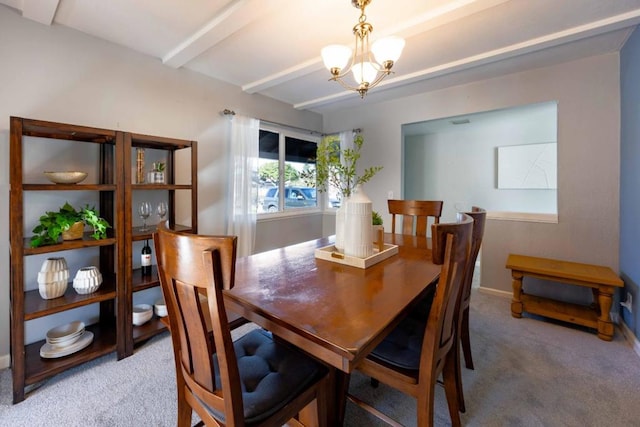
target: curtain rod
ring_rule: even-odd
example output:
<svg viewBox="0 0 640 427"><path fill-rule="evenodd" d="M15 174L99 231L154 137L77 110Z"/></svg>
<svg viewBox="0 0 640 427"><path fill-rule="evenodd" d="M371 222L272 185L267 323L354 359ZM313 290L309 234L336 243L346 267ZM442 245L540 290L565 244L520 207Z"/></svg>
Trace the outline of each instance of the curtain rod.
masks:
<svg viewBox="0 0 640 427"><path fill-rule="evenodd" d="M332 134L327 134L311 130L289 125L258 118L262 122L272 125L283 127L302 132L307 133L314 135L323 136L330 135ZM221 112L226 116L236 116L235 110L225 109ZM359 128L351 130L355 133L360 133L362 129Z"/></svg>

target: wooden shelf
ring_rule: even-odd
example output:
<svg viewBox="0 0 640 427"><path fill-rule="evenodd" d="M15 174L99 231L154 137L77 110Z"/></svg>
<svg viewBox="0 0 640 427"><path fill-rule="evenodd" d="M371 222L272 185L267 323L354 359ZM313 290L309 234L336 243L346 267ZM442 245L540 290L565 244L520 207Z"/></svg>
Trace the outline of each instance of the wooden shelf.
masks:
<svg viewBox="0 0 640 427"><path fill-rule="evenodd" d="M598 328L598 321L597 312L591 307L559 301L547 298L526 294L522 293L521 298L523 306L523 310L529 313L535 314L579 325L596 329Z"/></svg>
<svg viewBox="0 0 640 427"><path fill-rule="evenodd" d="M113 237L108 237L104 239L97 240L91 237L92 232L85 232L82 239L68 241L64 241L58 244L42 246L34 248L30 248L30 238L23 238L24 251L24 255L31 255L49 253L84 248L105 246L114 245L117 240Z"/></svg>
<svg viewBox="0 0 640 427"><path fill-rule="evenodd" d="M133 339L134 343L138 343L142 341L146 340L158 334L169 330L159 317L155 315L146 323L140 326L133 326Z"/></svg>
<svg viewBox="0 0 640 427"><path fill-rule="evenodd" d="M116 191L116 186L112 184L23 184L22 188L25 191Z"/></svg>
<svg viewBox="0 0 640 427"><path fill-rule="evenodd" d="M10 117L10 161L13 166L10 171L10 213L11 317L11 351L13 386L13 402L17 403L25 399L25 387L52 376L65 370L114 351L119 359L133 354L135 345L167 329L157 317L141 327L132 326L133 293L160 286L156 267L151 277L141 277L140 271L132 269L133 247L135 241L151 240L156 225L143 232L133 226L132 195L134 191L163 191L167 192L168 218L176 218L176 191L190 191L191 226L169 224L173 228L187 232L197 232L197 142L184 140L15 117ZM59 192L61 201L67 191L84 191L97 193L99 214L111 224L105 239L94 240L89 230L83 234L83 238L34 248L30 247L31 236L25 233L25 214L31 207L32 197L25 199L25 192L48 192L47 197ZM64 296L49 300L41 298L38 289L25 291L25 257L98 247L99 253L99 267L103 276L103 283L96 292L84 295L77 294L70 282ZM24 170L25 158L31 151L24 148L32 142L29 136L51 140L52 153L56 148L56 140L74 141L95 144L96 164L85 165L97 171L95 183L64 184L24 182L25 177L37 171ZM94 304L98 307L100 323L86 327L95 334L93 343L79 352L57 359L41 359L39 353L44 340L25 345L26 322ZM146 148L166 151L165 184L132 184L132 158L136 148ZM189 184L175 184L176 152L183 149L190 150ZM82 258L85 253L79 252L72 255ZM64 157L57 160L64 167ZM94 256L97 250L87 252Z"/></svg>
<svg viewBox="0 0 640 427"><path fill-rule="evenodd" d="M103 276L103 282L99 289L95 292L90 294L78 294L72 286L71 281L64 295L58 298L52 299L43 299L40 295L38 290L34 290L25 292L24 308L25 312L24 317L25 320L30 320L72 309L116 298L116 285L115 276Z"/></svg>
<svg viewBox="0 0 640 427"><path fill-rule="evenodd" d="M25 346L25 360L26 364L25 381L26 384L32 384L50 377L68 369L112 352L116 349L116 330L115 325L104 325L96 324L85 327L94 334L94 340L88 347L70 355L64 357L51 359L45 359L40 357L40 349L45 343L45 339Z"/></svg>
<svg viewBox="0 0 640 427"><path fill-rule="evenodd" d="M154 264L152 267L152 274L149 276L142 276L141 269L134 269L132 276L132 291L136 292L155 287L160 285L157 268Z"/></svg>

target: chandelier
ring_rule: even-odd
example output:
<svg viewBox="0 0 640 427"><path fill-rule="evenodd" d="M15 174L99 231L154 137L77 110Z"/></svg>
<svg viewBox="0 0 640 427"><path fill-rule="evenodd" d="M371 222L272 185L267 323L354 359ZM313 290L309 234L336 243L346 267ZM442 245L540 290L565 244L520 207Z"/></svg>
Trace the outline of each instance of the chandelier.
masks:
<svg viewBox="0 0 640 427"><path fill-rule="evenodd" d="M373 31L373 27L370 23L366 22L365 7L370 4L372 0L351 0L352 5L361 10L359 21L352 29L355 36L355 50L343 45L331 45L324 47L321 51L324 64L333 76L328 80L339 82L345 89L357 91L363 99L368 90L376 86L387 76L392 73L391 69L401 54L405 41L401 38L393 36L378 40L369 47L369 35ZM357 86L348 85L343 79L351 70ZM349 68L345 68L349 64Z"/></svg>

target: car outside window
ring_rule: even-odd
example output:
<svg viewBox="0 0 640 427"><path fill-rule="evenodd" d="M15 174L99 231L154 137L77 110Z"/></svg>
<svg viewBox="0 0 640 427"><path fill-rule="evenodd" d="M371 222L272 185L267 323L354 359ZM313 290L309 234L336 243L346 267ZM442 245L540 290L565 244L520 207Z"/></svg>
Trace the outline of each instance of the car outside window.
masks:
<svg viewBox="0 0 640 427"><path fill-rule="evenodd" d="M265 213L274 214L274 213L316 208L319 207L316 190L316 167L315 162L318 139L285 130L266 128L260 130L259 136L258 203L258 214ZM284 197L280 196L284 193Z"/></svg>

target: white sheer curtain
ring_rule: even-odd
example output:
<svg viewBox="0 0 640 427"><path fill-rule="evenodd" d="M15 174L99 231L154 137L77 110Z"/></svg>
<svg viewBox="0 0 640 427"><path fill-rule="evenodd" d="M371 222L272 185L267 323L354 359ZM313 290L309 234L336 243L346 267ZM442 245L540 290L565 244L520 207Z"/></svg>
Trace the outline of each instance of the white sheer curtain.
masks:
<svg viewBox="0 0 640 427"><path fill-rule="evenodd" d="M227 195L227 235L238 235L238 256L249 256L253 251L255 240L256 211L257 203L257 187L253 177L257 177L259 152L259 120L241 115L235 115L231 121L231 130L229 134L229 179Z"/></svg>

